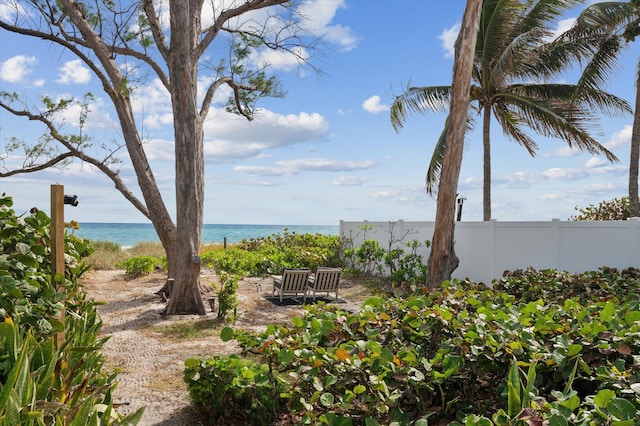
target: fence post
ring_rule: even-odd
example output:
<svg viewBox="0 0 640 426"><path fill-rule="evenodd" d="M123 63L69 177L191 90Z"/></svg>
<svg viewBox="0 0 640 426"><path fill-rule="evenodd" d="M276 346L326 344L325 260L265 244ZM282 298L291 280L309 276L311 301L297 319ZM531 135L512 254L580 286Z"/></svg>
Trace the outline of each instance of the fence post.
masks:
<svg viewBox="0 0 640 426"><path fill-rule="evenodd" d="M55 184L51 186L51 248L51 281L54 288L58 289L56 274L65 274L64 249L64 185ZM55 334L55 343L56 349L60 347L64 340L65 336L64 330ZM65 313L65 308L63 304L63 308L60 314L60 322L64 325Z"/></svg>

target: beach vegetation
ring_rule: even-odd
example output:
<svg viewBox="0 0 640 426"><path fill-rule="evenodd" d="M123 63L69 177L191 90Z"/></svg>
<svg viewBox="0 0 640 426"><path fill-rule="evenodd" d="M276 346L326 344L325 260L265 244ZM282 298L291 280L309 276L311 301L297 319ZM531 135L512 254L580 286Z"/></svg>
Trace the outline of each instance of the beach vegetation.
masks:
<svg viewBox="0 0 640 426"><path fill-rule="evenodd" d="M82 99L41 97L41 103L34 105L17 93L0 92L0 109L42 126L46 135L32 141L14 140L7 147L10 154L25 157L25 162L19 169L0 172L0 177L39 171L48 167L64 167L75 160L90 164L107 176L127 201L152 223L166 252L168 275L176 280L167 309L168 314L205 314L205 307L200 297L193 297L200 292L200 264L194 250L200 247L204 204L204 126L212 106L252 121L259 101L266 97L284 97L284 92L269 63L255 60L256 52L273 52L288 56L302 67L311 63L311 54L319 41L304 24L304 15L297 10L300 2L285 0L251 1L238 5L233 2L212 8L209 2L186 2L179 0L169 0L166 4L155 2L79 2L68 0L25 0L0 18L0 27L4 31L52 44L75 56L99 81L116 114L122 138L113 144L97 144L87 136L86 124L95 96L88 92ZM139 93L152 79L156 79L173 106L175 169L175 212L170 213L156 180L134 105ZM138 187L132 189L119 173L123 160L134 170ZM78 127L65 127L62 116L72 108L78 108ZM201 88L200 66L207 69L208 83ZM218 102L220 91L227 91L226 101ZM123 148L128 154L124 160L119 153Z"/></svg>
<svg viewBox="0 0 640 426"><path fill-rule="evenodd" d="M281 273L284 268L299 268L304 267L315 269L320 266L342 266L341 247L341 241L339 237L334 235L314 234L300 234L289 232L285 229L283 233L273 234L269 236L244 240L226 249L205 250L200 255L202 263L218 272L225 272L245 276L266 276Z"/></svg>
<svg viewBox="0 0 640 426"><path fill-rule="evenodd" d="M494 283L493 288L466 280L453 280L428 291L401 298L376 296L366 301L359 312L342 311L339 305L309 305L302 316L294 317L289 324L270 325L260 333L226 326L219 334L224 341L235 341L242 349L241 356L186 359L184 377L196 406L201 407L213 418L224 417L226 407L240 407L247 402L245 395L263 392L271 396L268 409L278 409L274 417L295 424L366 425L391 424L514 425L640 425L640 339L640 270L604 268L579 274L537 269L513 271ZM244 416L252 411L234 412L234 416ZM245 416L233 421L249 421Z"/></svg>
<svg viewBox="0 0 640 426"><path fill-rule="evenodd" d="M623 196L624 197L603 201L595 205L591 204L586 207L580 207L576 206L575 209L578 213L568 220L581 221L616 220L626 220L630 218L630 208L629 197Z"/></svg>
<svg viewBox="0 0 640 426"><path fill-rule="evenodd" d="M87 299L78 280L88 269L82 259L92 251L88 241L67 234L64 239L65 271L52 276L50 227L52 221L44 212L33 209L29 215L17 217L12 209L13 200L3 194L0 198L0 425L34 425L54 424L59 425L138 424L144 408L125 416L118 414L113 404L112 393L116 385L117 376L104 371L104 359L99 350L108 339L99 335L102 323L96 309L96 302Z"/></svg>
<svg viewBox="0 0 640 426"><path fill-rule="evenodd" d="M156 258L152 256L135 256L118 263L115 267L125 270L125 274L130 278L135 278L148 275L156 269L161 267L161 262Z"/></svg>
<svg viewBox="0 0 640 426"><path fill-rule="evenodd" d="M236 319L236 309L238 305L237 292L239 284L240 276L223 272L218 274L218 283L213 286L217 289L218 311L217 318L226 319L231 312L233 315L232 321Z"/></svg>
<svg viewBox="0 0 640 426"><path fill-rule="evenodd" d="M85 263L95 270L111 270L120 268L124 269L126 267L120 265L124 265L129 258L136 257L143 257L148 256L153 257L159 260L158 264L166 271L166 257L163 246L159 243L155 242L141 242L134 245L132 247L124 248L117 243L108 241L97 241L89 240L89 244L92 249L92 253L85 259Z"/></svg>

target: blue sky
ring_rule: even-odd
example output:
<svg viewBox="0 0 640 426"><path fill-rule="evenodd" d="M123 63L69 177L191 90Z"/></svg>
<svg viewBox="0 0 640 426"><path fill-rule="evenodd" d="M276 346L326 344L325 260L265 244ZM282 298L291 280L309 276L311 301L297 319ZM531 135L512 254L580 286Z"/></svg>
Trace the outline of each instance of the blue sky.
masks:
<svg viewBox="0 0 640 426"><path fill-rule="evenodd" d="M400 94L409 82L415 85L446 85L451 83L452 48L465 5L464 0L310 0L305 6L314 32L325 35L322 51L312 52L312 62L323 74L296 67L281 59L273 62L287 95L282 99L266 99L259 104L261 110L253 123L224 113L221 102L214 105L205 124L206 184L204 223L306 224L337 225L340 220L435 220L436 201L424 192L425 171L445 118L443 114L413 115L398 134L390 125L388 108L394 96ZM493 217L500 221L568 219L576 207L626 195L632 116L618 119L603 119L598 139L620 158L620 164L568 149L562 141L537 139L540 149L535 159L514 142L503 138L497 125L492 128L493 195L492 200ZM84 130L99 144L120 143L116 117L95 76L73 56L46 42L15 36L4 31L0 33L0 90L17 93L34 103L39 95L80 97L88 91L96 96ZM50 184L64 184L66 193L79 195L79 206L66 208L65 217L83 222L143 222L147 220L113 188L112 181L89 165L76 162L64 170L54 169L0 180L0 191L14 198L14 208L18 214L36 206L48 212ZM143 83L133 102L147 138L146 149L169 210L175 212L172 135L168 94L151 78ZM466 198L462 220L482 221L482 154L480 133L478 129L467 136L458 193ZM0 152L6 168L23 162L20 156L5 157L4 146L13 137L36 140L44 130L35 124L0 111ZM633 46L627 50L607 90L634 103L634 75L639 49ZM123 150L116 154L123 158L120 174L137 194L134 176ZM65 129L72 131L78 115L77 107L67 112ZM0 0L0 16L9 17L8 0ZM569 25L578 11L557 24L559 28Z"/></svg>

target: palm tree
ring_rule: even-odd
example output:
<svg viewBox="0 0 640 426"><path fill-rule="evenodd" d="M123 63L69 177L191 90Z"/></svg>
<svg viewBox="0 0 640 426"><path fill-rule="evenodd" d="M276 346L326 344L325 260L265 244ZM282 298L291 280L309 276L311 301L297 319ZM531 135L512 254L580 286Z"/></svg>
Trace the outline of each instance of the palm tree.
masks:
<svg viewBox="0 0 640 426"><path fill-rule="evenodd" d="M546 42L552 35L551 26L559 16L582 1L578 0L485 0L482 7L479 33L477 38L470 96L471 107L468 121L470 129L474 123L474 115L482 115L483 161L483 220L491 220L491 154L490 128L493 116L500 125L505 135L523 146L534 157L539 145L524 129L529 128L539 135L563 140L571 147L606 157L609 161L617 161L616 156L594 139L589 131L600 112L611 115L631 110L624 100L593 87L582 87L581 96L575 96L577 85L552 83L546 81L559 72L557 56L582 47L574 44L563 46ZM397 131L401 128L410 112L445 111L451 96L451 86L409 87L404 93L396 97L391 107L390 116L392 124ZM436 144L426 177L427 191L432 195L439 176L446 145L449 118Z"/></svg>
<svg viewBox="0 0 640 426"><path fill-rule="evenodd" d="M474 59L474 47L476 43L480 20L480 13L482 6L482 0L468 0L465 10L459 35L457 40L454 64L450 116L450 130L447 135L448 141L446 155L442 163L442 177L438 199L432 247L429 258L429 278L427 283L430 288L450 278L453 271L457 268L459 261L454 248L454 223L456 191L461 165L466 123L466 117L468 116L470 83Z"/></svg>
<svg viewBox="0 0 640 426"><path fill-rule="evenodd" d="M591 43L585 44L592 47L593 51L581 52L576 53L586 53L590 60L585 69L581 83L592 87L600 85L607 79L621 53L621 49L634 40L640 33L640 0L632 0L628 2L613 1L609 2L595 3L584 10L577 20L573 28L561 37L563 42L572 40L591 39ZM638 180L640 149L640 62L639 62L636 75L636 94L630 153L628 193L629 201L629 212L631 217L640 217L640 206L638 190Z"/></svg>

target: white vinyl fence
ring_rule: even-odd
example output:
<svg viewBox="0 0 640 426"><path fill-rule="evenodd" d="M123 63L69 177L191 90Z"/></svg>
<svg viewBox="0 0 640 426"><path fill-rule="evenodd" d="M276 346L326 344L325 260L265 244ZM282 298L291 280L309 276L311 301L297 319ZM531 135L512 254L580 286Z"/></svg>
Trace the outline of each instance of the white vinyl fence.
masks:
<svg viewBox="0 0 640 426"><path fill-rule="evenodd" d="M461 263L453 273L453 278L467 278L488 284L502 276L504 271L532 267L538 269L555 269L576 273L595 270L603 266L619 268L640 267L640 218L624 221L567 221L553 220L549 222L455 222L455 251ZM386 222L362 222L340 221L340 236L351 240L356 248L365 240L376 240L384 248L404 248L407 253L406 243L413 240L421 242L433 239L434 222L407 222L401 220ZM423 247L419 252L426 264L430 249Z"/></svg>

